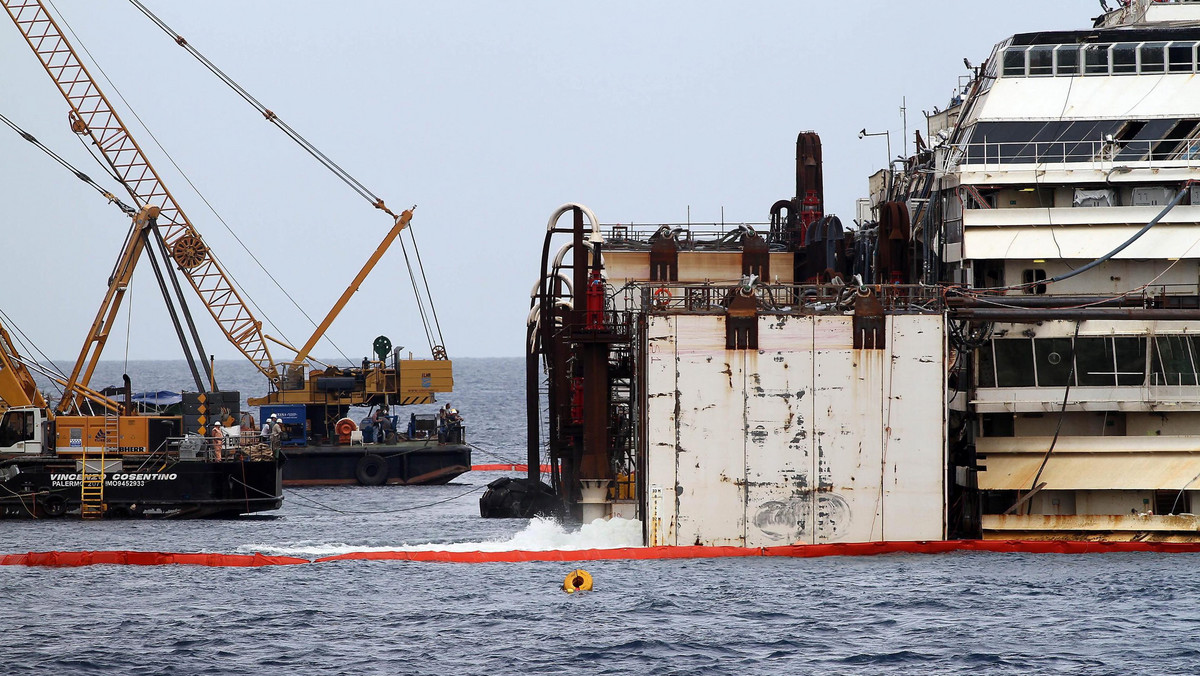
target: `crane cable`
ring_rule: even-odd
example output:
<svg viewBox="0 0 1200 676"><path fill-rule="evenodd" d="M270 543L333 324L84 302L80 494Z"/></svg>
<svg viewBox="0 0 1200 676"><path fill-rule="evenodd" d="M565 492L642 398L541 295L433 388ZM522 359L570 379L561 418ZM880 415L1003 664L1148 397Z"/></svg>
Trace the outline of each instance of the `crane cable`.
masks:
<svg viewBox="0 0 1200 676"><path fill-rule="evenodd" d="M129 0L133 5L177 43L228 86L263 115L265 119L276 126L356 192L374 206L396 219L400 218L386 206L383 201L363 184L334 162L247 91L191 45L186 39L153 13L140 0Z"/></svg>
<svg viewBox="0 0 1200 676"><path fill-rule="evenodd" d="M0 114L0 121L11 128L24 139L48 155L72 173L79 179L94 189L111 203L116 205L125 214L132 217L137 213L135 209L125 203L86 174L78 169L26 131L2 114Z"/></svg>
<svg viewBox="0 0 1200 676"><path fill-rule="evenodd" d="M125 215L134 218L137 213L136 209L125 203L90 177L4 115L0 113L0 121L11 128L24 139L48 155L82 181L94 189L112 204L116 205ZM118 274L117 267L121 263L118 259L109 275L110 282ZM122 245L122 251L127 246L129 237L135 236L131 229ZM125 183L117 176L110 174L113 179L120 183Z"/></svg>
<svg viewBox="0 0 1200 676"><path fill-rule="evenodd" d="M139 0L129 0L132 4L164 32L239 96L257 110L269 122L278 128L336 176L340 180L378 209L382 210L397 221L400 217L387 207L382 199L347 171L331 159L305 138L190 44L186 39L153 13ZM412 240L420 274L424 284L429 310L437 336L436 340L439 346L444 344L432 297L411 224L407 229ZM432 347L433 337L420 293L404 243L401 238L401 245L409 270L425 330Z"/></svg>
<svg viewBox="0 0 1200 676"><path fill-rule="evenodd" d="M84 43L80 40L67 20L51 1L47 0L75 41L89 57L100 74L159 149L206 206L263 272L315 328L316 323L267 268L231 227L188 176L140 117L89 51ZM233 275L227 270L230 282L278 334L290 343L291 341L286 334L257 303ZM92 147L81 138L81 142L96 161L117 181L133 193L129 186L115 171L107 157L97 157ZM325 339L349 362L353 362L335 342L326 335ZM209 255L220 263L215 253L209 250Z"/></svg>

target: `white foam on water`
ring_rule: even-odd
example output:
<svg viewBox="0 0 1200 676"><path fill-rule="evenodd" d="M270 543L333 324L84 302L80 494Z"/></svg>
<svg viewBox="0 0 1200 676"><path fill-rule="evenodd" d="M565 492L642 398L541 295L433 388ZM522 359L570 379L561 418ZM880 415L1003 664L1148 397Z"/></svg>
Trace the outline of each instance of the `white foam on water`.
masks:
<svg viewBox="0 0 1200 676"><path fill-rule="evenodd" d="M598 519L575 530L568 530L556 520L535 518L523 529L506 540L497 540L449 543L402 544L389 546L367 546L339 543L297 542L286 545L270 544L247 544L238 548L239 553L260 552L266 554L311 558L359 552L415 551L482 552L531 551L574 551L592 549L612 549L642 546L642 526L640 521L617 518L608 520Z"/></svg>

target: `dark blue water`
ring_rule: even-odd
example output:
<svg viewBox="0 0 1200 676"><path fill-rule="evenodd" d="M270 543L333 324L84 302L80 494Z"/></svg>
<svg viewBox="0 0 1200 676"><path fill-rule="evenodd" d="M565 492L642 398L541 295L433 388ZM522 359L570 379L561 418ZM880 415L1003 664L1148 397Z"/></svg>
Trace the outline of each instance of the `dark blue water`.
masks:
<svg viewBox="0 0 1200 676"><path fill-rule="evenodd" d="M1200 670L1200 595L1194 572L1199 556L1142 554L1051 556L969 553L948 555L862 558L599 562L583 564L597 580L593 593L568 597L559 588L573 564L551 563L461 565L400 562L350 562L251 569L97 566L75 569L0 568L0 674L930 674L1195 674ZM468 473L448 487L288 489L284 508L274 516L215 522L0 522L4 552L99 549L291 554L308 558L346 551L444 543L527 542L566 537L551 524L478 519L476 497L495 474ZM503 458L523 453L522 360L456 361L459 394L450 399L467 415L474 442ZM141 363L134 382L149 389L181 384L177 364Z"/></svg>

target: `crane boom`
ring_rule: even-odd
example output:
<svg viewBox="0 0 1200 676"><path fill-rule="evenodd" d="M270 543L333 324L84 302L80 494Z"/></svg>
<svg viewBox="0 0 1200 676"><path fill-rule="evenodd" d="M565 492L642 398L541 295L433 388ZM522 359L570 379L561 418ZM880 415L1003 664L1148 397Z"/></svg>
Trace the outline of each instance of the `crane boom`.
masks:
<svg viewBox="0 0 1200 676"><path fill-rule="evenodd" d="M47 403L37 388L35 380L24 365L18 352L4 326L0 323L0 401L11 407L36 406L43 409L47 407Z"/></svg>
<svg viewBox="0 0 1200 676"><path fill-rule="evenodd" d="M159 207L158 223L164 240L174 260L230 342L273 382L278 382L279 374L265 341L261 323L256 319L227 275L167 188L78 56L41 0L0 0L15 24L71 108L70 121L74 133L88 136L139 206Z"/></svg>

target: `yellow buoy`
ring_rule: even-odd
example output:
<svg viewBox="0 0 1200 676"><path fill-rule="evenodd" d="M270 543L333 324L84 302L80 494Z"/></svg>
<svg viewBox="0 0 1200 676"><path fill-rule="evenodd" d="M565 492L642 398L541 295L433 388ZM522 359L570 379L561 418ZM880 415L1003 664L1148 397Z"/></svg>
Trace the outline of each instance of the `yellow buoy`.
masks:
<svg viewBox="0 0 1200 676"><path fill-rule="evenodd" d="M584 591L591 591L593 587L593 580L591 575L586 571L582 569L577 569L568 574L564 580L563 589L568 593L572 593Z"/></svg>

